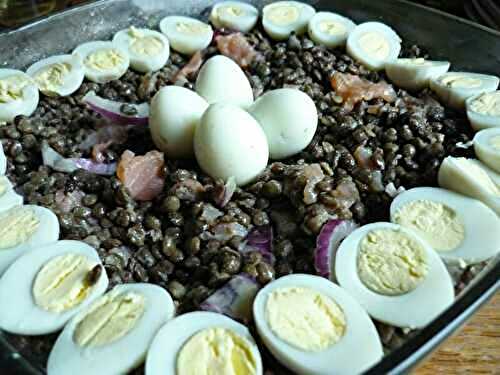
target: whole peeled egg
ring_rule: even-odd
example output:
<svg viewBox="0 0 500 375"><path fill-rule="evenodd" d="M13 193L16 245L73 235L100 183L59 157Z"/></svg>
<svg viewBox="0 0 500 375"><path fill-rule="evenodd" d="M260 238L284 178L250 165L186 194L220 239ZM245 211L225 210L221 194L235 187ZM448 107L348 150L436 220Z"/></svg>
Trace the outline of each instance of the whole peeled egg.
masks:
<svg viewBox="0 0 500 375"><path fill-rule="evenodd" d="M221 102L238 106L245 109L249 107L253 102L253 92L249 81L242 69L231 59L222 55L217 55L207 60L200 70L196 82L196 92L208 101L209 104Z"/></svg>
<svg viewBox="0 0 500 375"><path fill-rule="evenodd" d="M249 109L250 114L258 121L265 133L268 141L270 157L272 159L282 159L293 155L304 149L311 141L317 128L318 116L314 102L308 95L298 89L286 88L269 91L259 98Z"/></svg>
<svg viewBox="0 0 500 375"><path fill-rule="evenodd" d="M265 133L253 117L239 107L223 103L211 104L204 114L199 125L195 130L194 147L196 158L200 166L204 171L215 179L219 178L227 181L230 177L234 177L238 185L244 185L255 179L266 167L269 155L269 151Z"/></svg>
<svg viewBox="0 0 500 375"><path fill-rule="evenodd" d="M161 89L153 98L150 109L150 130L155 145L169 157L178 158L188 158L194 156L193 143L194 131L209 104L200 96L196 93L183 87L175 86L169 86Z"/></svg>

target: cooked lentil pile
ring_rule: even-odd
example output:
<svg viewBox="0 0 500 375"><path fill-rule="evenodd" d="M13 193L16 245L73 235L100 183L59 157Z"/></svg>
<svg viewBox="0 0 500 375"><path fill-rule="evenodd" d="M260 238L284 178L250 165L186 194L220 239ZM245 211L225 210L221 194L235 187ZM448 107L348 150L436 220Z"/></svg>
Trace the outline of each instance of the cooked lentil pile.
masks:
<svg viewBox="0 0 500 375"><path fill-rule="evenodd" d="M385 79L384 74L367 70L340 50L330 50L314 44L309 38L292 35L286 42L276 43L267 38L261 30L254 30L246 37L261 55L246 71L256 98L268 90L284 87L300 88L314 100L319 114L319 125L315 137L306 150L286 161L271 163L256 182L236 190L229 203L222 208L217 205L225 185L202 173L194 161L166 160L165 170L166 180L164 191L151 202L134 201L116 176L107 177L80 170L73 173L58 173L43 165L40 150L43 140L65 157L89 157L90 149L81 147L104 120L82 102L82 97L91 90L104 98L132 103L148 102L160 88L170 83L180 68L187 64L187 59L172 51L168 65L157 73L142 75L129 70L121 79L104 84L85 82L76 93L68 97L55 98L41 97L39 106L31 117L18 116L13 123L0 128L0 136L9 162L7 174L27 203L48 207L57 214L62 229L61 238L81 240L96 248L103 261L110 280L110 288L119 283L146 282L158 284L170 292L181 313L193 310L215 290L236 274L245 272L255 277L261 285L289 273L314 273L313 258L316 236L324 223L333 216L363 223L388 220L391 197L385 190L388 184L408 189L417 186L435 186L438 168L445 155L473 157L472 149L457 148L457 143L470 141L472 133L465 117L442 107L430 91L422 91L416 97L398 89L396 102L389 104L380 99L360 102L351 113L343 108L331 85L330 78L337 71L361 76L373 82ZM239 250L245 235L253 227L271 224L274 229L274 267L267 263L258 251L242 254ZM141 155L155 148L147 128L138 126L129 128L127 140L110 146L104 153L105 162L115 162L126 149ZM7 335L20 352L43 368L56 335L33 338ZM387 350L399 346L406 334L402 330L379 324L381 336ZM268 373L287 373L260 345ZM478 270L477 266L455 276L458 290ZM404 57L426 57L425 52L416 46L406 46L403 53ZM178 80L175 84L192 88L195 77L189 76L188 80ZM205 60L218 52L212 45L204 54ZM129 113L134 107L124 106L123 113Z"/></svg>

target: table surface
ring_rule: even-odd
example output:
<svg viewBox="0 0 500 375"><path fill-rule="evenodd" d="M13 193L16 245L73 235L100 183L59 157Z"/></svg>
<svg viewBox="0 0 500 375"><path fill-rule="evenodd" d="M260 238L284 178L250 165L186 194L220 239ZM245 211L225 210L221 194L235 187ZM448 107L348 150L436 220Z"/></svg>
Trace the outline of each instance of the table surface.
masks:
<svg viewBox="0 0 500 375"><path fill-rule="evenodd" d="M427 359L418 369L414 371L413 375L459 374L500 374L500 291L488 303L467 322L465 326L454 335L442 344L440 348Z"/></svg>

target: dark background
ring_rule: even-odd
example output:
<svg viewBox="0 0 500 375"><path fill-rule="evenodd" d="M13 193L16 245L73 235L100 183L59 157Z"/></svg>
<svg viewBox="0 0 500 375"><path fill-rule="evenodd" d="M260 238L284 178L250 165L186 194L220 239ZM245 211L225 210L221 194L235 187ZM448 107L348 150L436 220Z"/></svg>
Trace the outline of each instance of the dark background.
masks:
<svg viewBox="0 0 500 375"><path fill-rule="evenodd" d="M33 18L42 16L64 8L70 6L85 2L85 0L0 0L0 28L10 28L18 26L27 22ZM480 23L486 26L500 30L500 0L467 0L463 1L455 0L413 0L414 2L436 8L456 15L461 17L468 18L475 22Z"/></svg>

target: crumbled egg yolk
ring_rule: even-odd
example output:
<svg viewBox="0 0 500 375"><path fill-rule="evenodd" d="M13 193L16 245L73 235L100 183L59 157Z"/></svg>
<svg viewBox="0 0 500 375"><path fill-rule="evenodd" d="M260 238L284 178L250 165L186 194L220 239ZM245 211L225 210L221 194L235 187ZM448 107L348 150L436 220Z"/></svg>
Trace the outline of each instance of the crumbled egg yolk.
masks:
<svg viewBox="0 0 500 375"><path fill-rule="evenodd" d="M25 87L29 84L29 80L24 77L20 75L12 75L0 79L0 103L9 103L14 101L23 99L23 91Z"/></svg>
<svg viewBox="0 0 500 375"><path fill-rule="evenodd" d="M256 360L252 352L250 344L246 339L231 330L222 328L208 328L197 333L190 338L183 346L179 352L177 359L177 375L252 375L257 374L256 367Z"/></svg>
<svg viewBox="0 0 500 375"><path fill-rule="evenodd" d="M370 57L381 60L387 58L390 52L390 47L389 43L383 34L379 32L368 32L359 37L359 45Z"/></svg>
<svg viewBox="0 0 500 375"><path fill-rule="evenodd" d="M471 109L476 112L486 115L495 116L500 116L500 93L499 91L491 93L484 93L471 102Z"/></svg>
<svg viewBox="0 0 500 375"><path fill-rule="evenodd" d="M150 35L146 36L134 27L132 26L129 31L129 35L131 38L130 46L130 50L134 53L140 55L150 56L154 56L160 53L164 49L164 45L162 41L158 38L154 36Z"/></svg>
<svg viewBox="0 0 500 375"><path fill-rule="evenodd" d="M176 26L176 30L181 33L189 35L197 35L205 33L209 31L210 30L210 26L201 23L195 22L177 22Z"/></svg>
<svg viewBox="0 0 500 375"><path fill-rule="evenodd" d="M35 302L38 306L47 311L58 313L71 309L81 303L88 295L92 288L87 281L88 274L96 264L87 257L83 255L70 253L56 257L45 264L37 275L33 287L33 294Z"/></svg>
<svg viewBox="0 0 500 375"><path fill-rule="evenodd" d="M110 70L115 68L123 63L125 59L121 52L115 49L110 48L100 49L87 55L84 61L84 63L88 68L97 70L102 71Z"/></svg>
<svg viewBox="0 0 500 375"><path fill-rule="evenodd" d="M346 328L346 319L343 312L334 300L320 292L304 287L288 287L277 289L270 293L266 303L266 319L272 331L280 338L289 344L307 352L318 352L326 349L336 344L344 335Z"/></svg>
<svg viewBox="0 0 500 375"><path fill-rule="evenodd" d="M64 84L64 81L72 69L71 64L67 63L55 63L41 69L35 74L34 79L41 91L52 92L56 91L58 88Z"/></svg>
<svg viewBox="0 0 500 375"><path fill-rule="evenodd" d="M427 257L423 246L414 239L402 231L391 229L377 229L369 232L360 242L357 263L358 276L365 286L376 293L386 295L402 295L414 290L427 276L428 270Z"/></svg>
<svg viewBox="0 0 500 375"><path fill-rule="evenodd" d="M244 16L245 12L242 8L232 5L228 5L226 6L222 6L217 9L217 15L220 17L225 15L233 17L239 17Z"/></svg>
<svg viewBox="0 0 500 375"><path fill-rule="evenodd" d="M139 320L143 315L145 310L145 297L136 293L113 294L112 292L104 296L94 303L90 309L80 321L75 330L73 337L74 342L82 347L94 347L103 346L114 342L129 333L137 324Z"/></svg>
<svg viewBox="0 0 500 375"><path fill-rule="evenodd" d="M481 79L460 75L447 75L441 79L442 84L446 85L447 87L454 88L476 88L482 86L482 81Z"/></svg>
<svg viewBox="0 0 500 375"><path fill-rule="evenodd" d="M27 241L37 230L40 224L39 218L31 208L22 206L20 207L14 207L3 213L0 217L0 249L7 249L18 245Z"/></svg>
<svg viewBox="0 0 500 375"><path fill-rule="evenodd" d="M282 4L275 6L268 10L264 16L270 21L275 24L281 26L285 26L292 23L298 21L300 14L300 10L295 6L291 4Z"/></svg>
<svg viewBox="0 0 500 375"><path fill-rule="evenodd" d="M455 211L451 208L441 203L428 200L417 200L409 203L400 208L394 215L394 222L411 229L428 242L435 250L442 251L450 251L455 249L462 243L465 238L465 229L464 225Z"/></svg>
<svg viewBox="0 0 500 375"><path fill-rule="evenodd" d="M498 136L491 137L489 143L494 150L500 151L500 135L496 135Z"/></svg>
<svg viewBox="0 0 500 375"><path fill-rule="evenodd" d="M329 20L324 20L319 23L319 30L324 33L326 34L333 35L341 35L345 34L347 30L345 26L345 25L340 22L337 22Z"/></svg>

